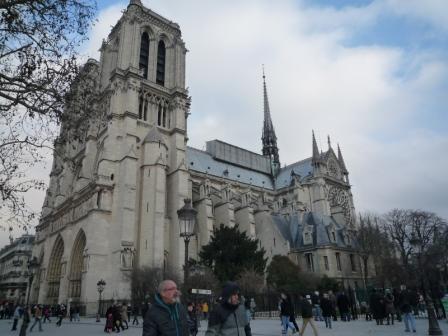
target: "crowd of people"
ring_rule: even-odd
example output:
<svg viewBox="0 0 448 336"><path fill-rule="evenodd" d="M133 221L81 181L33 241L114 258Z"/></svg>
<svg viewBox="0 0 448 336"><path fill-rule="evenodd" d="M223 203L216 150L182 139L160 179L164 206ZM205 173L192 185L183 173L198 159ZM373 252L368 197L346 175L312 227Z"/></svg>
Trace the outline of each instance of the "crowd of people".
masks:
<svg viewBox="0 0 448 336"><path fill-rule="evenodd" d="M28 329L31 333L36 326L41 333L43 330L43 324L50 323L54 320L56 326L60 327L64 318L67 317L67 310L65 304L51 305L26 305L18 304L14 305L9 303L7 304L0 305L1 319L13 319L12 327L11 331L15 331L19 328L19 336L25 336ZM80 321L80 310L78 306L74 305L70 308L68 316L70 321ZM19 327L19 322L22 321L20 328Z"/></svg>
<svg viewBox="0 0 448 336"><path fill-rule="evenodd" d="M208 301L196 302L188 302L185 307L180 302L180 294L174 281L165 280L160 283L157 292L151 302L134 305L125 302L115 303L108 307L104 315L105 319L104 333L119 333L129 328L130 324L138 326L140 323L139 318L143 319L143 336L197 336L201 319L208 319L207 336L251 336L250 321L255 318L256 304L254 298L244 299L237 284L233 282L226 283L221 294L210 308ZM359 304L355 302L353 293L342 291L335 293L331 291L323 293L315 292L292 297L288 292L280 292L278 307L282 335L286 335L289 330L302 336L309 325L314 336L318 336L317 322L325 322L325 327L331 329L334 321L340 320L346 322L365 316L366 321L375 321L377 325L392 325L397 321L403 321L406 332L416 332L415 316L421 315L426 309L423 297L418 291L406 289L403 285L400 289L386 290L372 290L368 298ZM25 306L6 303L0 305L0 319L13 319L12 331L17 330L21 321L19 336L24 336L35 328L43 332L43 324L55 321L56 326L61 326L63 319L68 318L70 322L80 322L80 307L72 304L68 309L64 304L54 305L37 305ZM446 316L442 306L436 306L437 317ZM295 320L300 315L303 321L300 328Z"/></svg>
<svg viewBox="0 0 448 336"><path fill-rule="evenodd" d="M415 316L426 316L426 309L422 294L416 291L407 289L404 285L400 289L386 290L380 290L372 289L368 301L363 301L358 305L353 299L353 295L347 295L344 290L335 294L331 291L324 293L315 292L311 294L301 295L294 303L289 294L282 292L279 301L279 307L280 317L282 324L282 334L286 334L289 328L294 333L298 332L302 335L309 324L315 336L319 335L314 321L325 321L325 328L332 328L332 321L337 321L339 315L340 321L347 322L358 319L360 315L365 316L366 321L375 320L377 325L393 325L396 321L400 322L403 321L405 332L416 332ZM296 316L295 307L298 307L304 322L300 331L295 320ZM435 304L437 318L447 317L441 304Z"/></svg>

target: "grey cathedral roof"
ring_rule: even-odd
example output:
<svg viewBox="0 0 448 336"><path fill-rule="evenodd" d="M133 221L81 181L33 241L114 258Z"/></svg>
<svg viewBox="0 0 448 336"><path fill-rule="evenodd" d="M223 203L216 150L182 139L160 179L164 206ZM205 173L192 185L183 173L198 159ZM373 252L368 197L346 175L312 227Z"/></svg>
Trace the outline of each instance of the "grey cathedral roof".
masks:
<svg viewBox="0 0 448 336"><path fill-rule="evenodd" d="M217 140L207 142L207 151L200 150L187 146L186 155L187 164L190 170L211 175L212 176L225 178L230 180L268 189L273 190L284 188L290 186L294 176L299 176L301 181L312 176L313 172L312 161L311 157L306 159L281 168L275 179L270 172L268 161L266 157L226 143Z"/></svg>
<svg viewBox="0 0 448 336"><path fill-rule="evenodd" d="M231 180L252 185L259 187L263 187L267 189L274 190L274 185L270 175L241 166L238 166L229 162L217 160L208 152L196 149L191 147L187 147L186 156L188 166L190 170L211 175L217 177L222 177Z"/></svg>
<svg viewBox="0 0 448 336"><path fill-rule="evenodd" d="M307 158L307 159L297 162L282 168L276 178L276 184L275 182L276 189L280 189L289 186L291 182L293 175L300 176L300 180L312 176L313 171L312 162L312 158Z"/></svg>
<svg viewBox="0 0 448 336"><path fill-rule="evenodd" d="M308 212L302 215L294 214L287 216L276 214L271 215L276 226L282 235L289 243L292 249L300 249L310 247L321 247L331 245L341 247L352 247L351 243L347 242L344 237L345 230L343 226L337 223L332 217L323 215L313 212ZM312 227L312 244L305 244L303 238L304 230L306 226ZM332 227L334 228L336 240L334 242L330 236Z"/></svg>

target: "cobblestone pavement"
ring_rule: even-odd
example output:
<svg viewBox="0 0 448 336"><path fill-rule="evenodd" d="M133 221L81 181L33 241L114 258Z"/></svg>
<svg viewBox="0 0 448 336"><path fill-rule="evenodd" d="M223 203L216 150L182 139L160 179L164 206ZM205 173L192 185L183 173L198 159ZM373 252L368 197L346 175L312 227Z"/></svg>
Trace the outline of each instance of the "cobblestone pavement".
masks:
<svg viewBox="0 0 448 336"><path fill-rule="evenodd" d="M352 336L365 335L386 336L411 335L422 336L427 335L427 331L428 323L426 319L417 319L417 333L405 333L403 323L397 323L391 326L386 325L378 326L373 322L367 322L363 320L345 323L343 322L333 322L333 329L326 329L324 322L316 322L318 327L319 336ZM78 323L66 321L65 319L61 327L57 327L54 323L48 324L43 324L44 332L39 332L35 326L32 333L28 332L28 335L36 334L44 336L49 335L75 336L92 335L104 335L103 328L103 321L97 324L94 319L89 319L85 318ZM280 320L253 320L251 325L254 336L281 336ZM13 335L18 335L18 331L11 332L12 320L0 320L0 336ZM120 333L121 335L136 336L142 334L141 324L140 327L132 327ZM445 336L448 336L448 324L446 320L439 322ZM203 336L207 325L203 321L198 336ZM305 335L313 335L312 331L308 326ZM299 328L302 321L298 320Z"/></svg>

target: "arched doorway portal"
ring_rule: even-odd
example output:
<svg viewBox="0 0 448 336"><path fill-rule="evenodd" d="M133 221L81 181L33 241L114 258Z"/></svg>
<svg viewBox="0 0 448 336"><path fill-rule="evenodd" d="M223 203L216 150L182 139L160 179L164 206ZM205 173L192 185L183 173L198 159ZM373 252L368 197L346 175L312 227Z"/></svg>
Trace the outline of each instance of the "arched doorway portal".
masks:
<svg viewBox="0 0 448 336"><path fill-rule="evenodd" d="M58 302L60 283L62 267L62 263L61 263L64 250L64 243L61 237L59 235L55 243L50 257L47 276L48 284L48 290L47 295L48 303L53 304L57 304Z"/></svg>
<svg viewBox="0 0 448 336"><path fill-rule="evenodd" d="M78 301L81 295L82 276L83 268L83 264L84 252L86 245L86 237L84 231L80 230L74 243L72 251L71 263L70 267L69 280L70 280L69 287L69 296L77 301Z"/></svg>

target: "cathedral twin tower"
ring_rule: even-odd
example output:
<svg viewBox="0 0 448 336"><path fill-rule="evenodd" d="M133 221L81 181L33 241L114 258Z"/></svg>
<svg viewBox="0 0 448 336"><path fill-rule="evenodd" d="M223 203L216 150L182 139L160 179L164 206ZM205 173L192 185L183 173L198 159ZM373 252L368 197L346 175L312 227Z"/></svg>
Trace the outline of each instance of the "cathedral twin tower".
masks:
<svg viewBox="0 0 448 336"><path fill-rule="evenodd" d="M325 152L313 151L313 156L281 169L276 138L270 114L265 79L263 74L264 96L263 156L217 140L208 141L204 151L187 146L187 122L190 106L190 98L185 87L185 56L187 51L177 24L142 6L141 1L133 0L102 45L100 61L88 60L79 77L89 78L87 85L74 84L72 90L79 97L96 95L91 101L94 111L85 122L85 132L82 141L61 142L55 155L41 220L36 230L36 242L32 253L39 259L40 268L32 286L31 299L37 303L78 303L87 314L97 311L96 284L101 277L107 284L102 298L116 300L130 300L130 280L126 275L135 267L169 268L180 274L184 258L184 243L179 234L177 213L186 198L192 199L197 213L196 234L190 245L191 256L195 259L201 246L207 244L214 229L222 224L230 226L237 225L250 236L259 239L270 259L275 254L288 255L300 265L314 272L353 282L362 276L339 265L337 258L352 258L354 270L357 262L350 238L355 227L353 202L346 168L340 150L337 156L331 147ZM80 112L68 103L65 113L74 115ZM73 131L64 124L61 129L61 137ZM328 237L323 240L321 231Z"/></svg>

